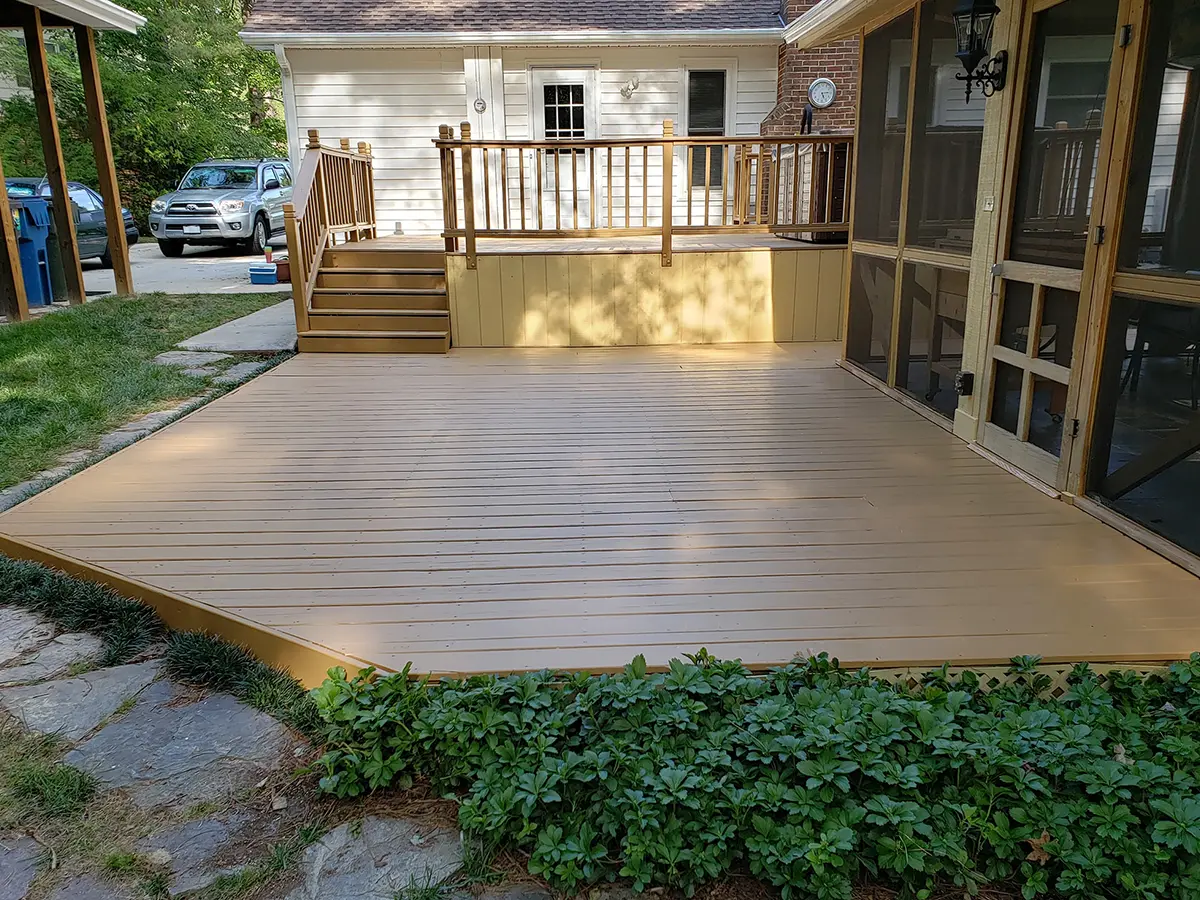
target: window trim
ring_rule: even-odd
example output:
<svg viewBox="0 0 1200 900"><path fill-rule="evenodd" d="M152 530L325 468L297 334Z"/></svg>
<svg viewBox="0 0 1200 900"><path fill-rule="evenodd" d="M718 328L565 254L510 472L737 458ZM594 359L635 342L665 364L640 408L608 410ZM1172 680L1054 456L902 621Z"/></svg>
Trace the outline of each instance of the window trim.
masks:
<svg viewBox="0 0 1200 900"><path fill-rule="evenodd" d="M689 110L688 105L690 72L725 71L726 87L724 126L724 137L738 136L736 115L738 88L738 57L686 57L681 60L678 85L679 95L679 118L676 124L676 135L687 138L688 134ZM686 170L687 155L685 147L677 147L675 167L682 171ZM690 171L687 178L677 179L678 184L675 190L676 197L686 197L688 180L691 176ZM724 185L710 188L713 196L722 196ZM751 134L758 135L756 128Z"/></svg>
<svg viewBox="0 0 1200 900"><path fill-rule="evenodd" d="M528 114L530 139L537 141L545 140L545 130L543 90L546 84L560 78L565 79L577 72L584 86L585 128L585 140L594 140L600 137L600 121L598 64L587 63L572 64L542 64L528 66Z"/></svg>

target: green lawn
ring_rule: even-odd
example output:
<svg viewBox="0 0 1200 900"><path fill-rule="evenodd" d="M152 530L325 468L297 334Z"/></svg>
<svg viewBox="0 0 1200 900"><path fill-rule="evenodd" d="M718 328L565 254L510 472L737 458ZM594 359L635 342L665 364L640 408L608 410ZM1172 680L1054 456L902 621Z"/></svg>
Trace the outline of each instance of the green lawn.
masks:
<svg viewBox="0 0 1200 900"><path fill-rule="evenodd" d="M152 358L185 338L280 301L279 293L217 295L179 295L145 294L132 298L109 298L50 314L31 322L0 327L0 489L15 484L54 464L63 453L93 445L105 433L138 416L200 393L206 386L205 380L184 375L177 369L151 364Z"/></svg>

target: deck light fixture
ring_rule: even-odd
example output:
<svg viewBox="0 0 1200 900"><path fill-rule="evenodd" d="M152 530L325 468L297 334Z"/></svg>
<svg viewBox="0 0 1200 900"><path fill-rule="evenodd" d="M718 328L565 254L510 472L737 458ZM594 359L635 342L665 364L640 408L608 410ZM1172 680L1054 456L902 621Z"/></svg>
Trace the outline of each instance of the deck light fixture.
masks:
<svg viewBox="0 0 1200 900"><path fill-rule="evenodd" d="M955 79L965 82L967 99L969 103L973 84L978 86L986 98L1005 87L1008 55L1006 51L1001 51L988 60L995 20L1000 9L993 0L959 0L953 13L956 35L957 49L956 56L963 64L967 74L958 74Z"/></svg>

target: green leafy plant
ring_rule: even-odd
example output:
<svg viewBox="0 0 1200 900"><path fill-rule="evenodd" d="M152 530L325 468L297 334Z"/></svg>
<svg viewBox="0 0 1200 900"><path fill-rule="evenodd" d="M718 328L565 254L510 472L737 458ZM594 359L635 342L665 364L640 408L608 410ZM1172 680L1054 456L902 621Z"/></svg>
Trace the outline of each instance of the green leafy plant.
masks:
<svg viewBox="0 0 1200 900"><path fill-rule="evenodd" d="M947 666L903 687L875 678L868 670L848 671L823 654L755 677L738 662L721 662L703 651L653 674L640 657L618 674L598 676L545 672L429 683L402 673L380 677L370 670L350 679L338 669L312 694L323 723L327 750L318 763L323 790L344 798L426 777L440 790L460 800L460 823L468 840L525 851L532 871L568 893L594 882L627 876L638 890L662 884L688 892L733 870L746 868L789 898L848 900L857 884L890 886L906 898L929 898L947 889L969 896L991 885L1028 897L1144 899L1200 898L1200 655L1149 678L1075 667L1067 694L1054 699L1036 658L1015 659L1008 683L986 692L977 673L952 674Z"/></svg>

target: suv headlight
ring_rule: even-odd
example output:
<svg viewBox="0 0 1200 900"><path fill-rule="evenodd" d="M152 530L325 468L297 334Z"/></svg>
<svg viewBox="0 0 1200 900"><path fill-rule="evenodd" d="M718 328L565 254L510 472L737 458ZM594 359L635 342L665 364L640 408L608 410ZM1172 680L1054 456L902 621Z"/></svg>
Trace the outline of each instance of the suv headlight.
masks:
<svg viewBox="0 0 1200 900"><path fill-rule="evenodd" d="M163 199L155 199L151 204L151 211L155 213L162 213L166 211L168 206L167 202Z"/></svg>
<svg viewBox="0 0 1200 900"><path fill-rule="evenodd" d="M245 200L222 200L219 205L220 212L223 214L229 214L241 211L247 206Z"/></svg>

